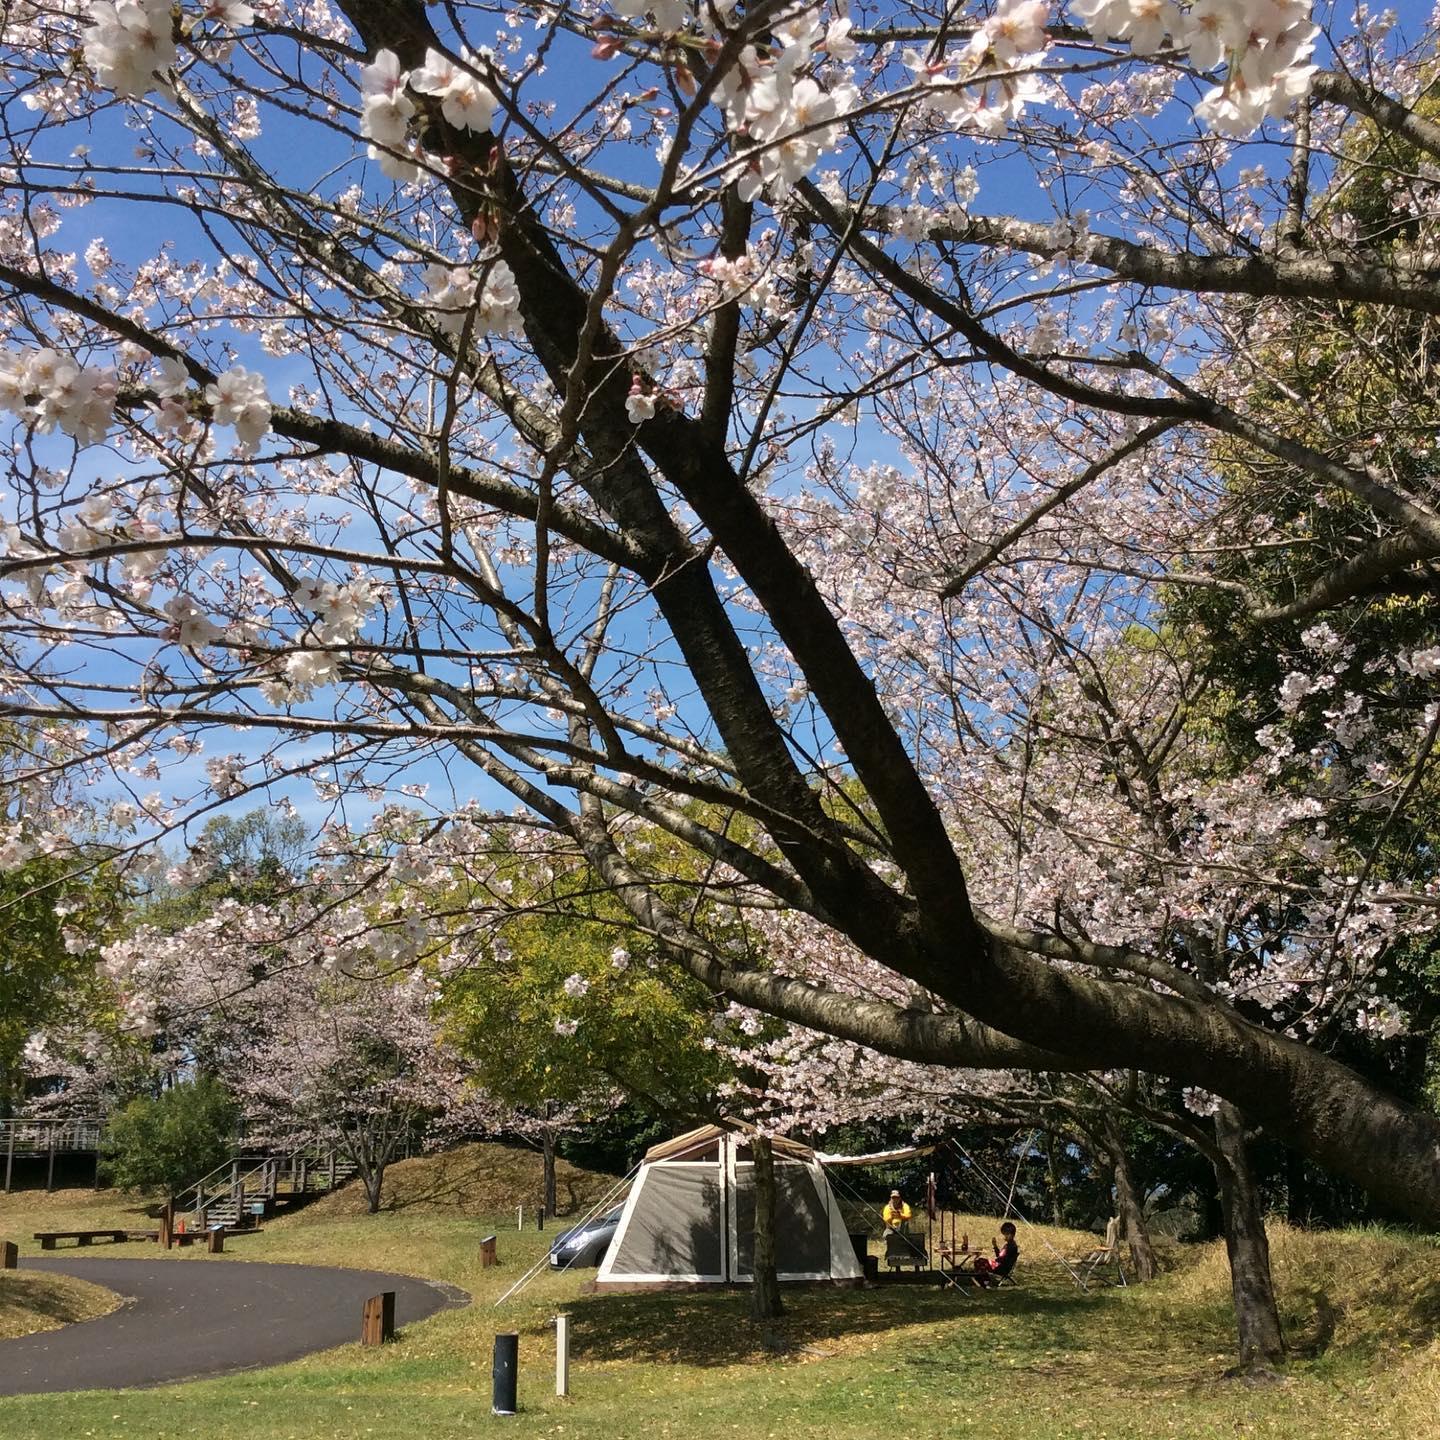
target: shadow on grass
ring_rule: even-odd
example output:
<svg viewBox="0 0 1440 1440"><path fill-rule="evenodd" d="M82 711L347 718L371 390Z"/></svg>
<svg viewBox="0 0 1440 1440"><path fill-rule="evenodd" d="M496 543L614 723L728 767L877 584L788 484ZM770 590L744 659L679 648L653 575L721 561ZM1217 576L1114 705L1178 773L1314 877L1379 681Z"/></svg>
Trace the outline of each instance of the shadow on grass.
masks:
<svg viewBox="0 0 1440 1440"><path fill-rule="evenodd" d="M969 1300L952 1290L916 1286L860 1288L821 1287L783 1291L785 1313L778 1320L760 1323L749 1319L749 1288L702 1293L676 1292L584 1295L572 1305L576 1355L595 1362L664 1363L711 1366L825 1358L889 1334L905 1357L927 1365L925 1327L943 1327L947 1349L983 1358L1001 1328L1008 1342L1023 1348L1042 1336L1047 1344L1062 1343L1103 1300L1077 1292L1012 1290ZM933 1362L954 1365L957 1355Z"/></svg>

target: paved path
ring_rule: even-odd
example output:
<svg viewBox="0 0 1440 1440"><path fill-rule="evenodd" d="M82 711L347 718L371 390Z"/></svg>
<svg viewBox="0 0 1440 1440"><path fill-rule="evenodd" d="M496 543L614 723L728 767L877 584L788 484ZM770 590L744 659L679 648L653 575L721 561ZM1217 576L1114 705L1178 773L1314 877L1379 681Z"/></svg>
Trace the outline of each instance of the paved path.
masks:
<svg viewBox="0 0 1440 1440"><path fill-rule="evenodd" d="M23 1268L56 1271L107 1286L129 1301L107 1316L0 1343L0 1395L148 1386L282 1363L315 1351L358 1341L363 1299L388 1289L396 1292L396 1327L417 1322L443 1309L469 1303L461 1292L410 1277L346 1269L239 1261L31 1258L21 1260Z"/></svg>

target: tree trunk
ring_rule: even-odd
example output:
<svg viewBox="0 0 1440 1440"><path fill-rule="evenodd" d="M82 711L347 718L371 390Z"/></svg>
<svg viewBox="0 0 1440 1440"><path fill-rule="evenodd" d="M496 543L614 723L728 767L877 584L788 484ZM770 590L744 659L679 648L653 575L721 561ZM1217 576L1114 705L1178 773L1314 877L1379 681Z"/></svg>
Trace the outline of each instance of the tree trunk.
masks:
<svg viewBox="0 0 1440 1440"><path fill-rule="evenodd" d="M364 1145L349 1146L351 1158L355 1161L367 1198L367 1213L376 1214L380 1210L383 1182L387 1164L387 1156L384 1152L376 1153Z"/></svg>
<svg viewBox="0 0 1440 1440"><path fill-rule="evenodd" d="M750 1140L753 1161L754 1209L753 1280L751 1302L752 1319L766 1320L778 1317L783 1309L778 1282L775 1235L776 1223L776 1200L773 1153L770 1137L757 1134Z"/></svg>
<svg viewBox="0 0 1440 1440"><path fill-rule="evenodd" d="M1045 1131L1047 1174L1047 1190L1048 1206L1052 1225L1061 1228L1064 1224L1064 1216L1061 1204L1060 1187L1055 1157L1055 1138L1053 1132Z"/></svg>
<svg viewBox="0 0 1440 1440"><path fill-rule="evenodd" d="M1272 1282L1268 1246L1260 1200L1247 1152L1244 1118L1233 1106L1223 1102L1213 1121L1219 1156L1215 1164L1219 1188L1239 1341L1240 1372L1265 1373L1284 1359L1284 1343Z"/></svg>
<svg viewBox="0 0 1440 1440"><path fill-rule="evenodd" d="M556 1153L556 1142L553 1128L547 1124L542 1128L541 1137L542 1141L544 1206L545 1214L551 1218L556 1214L557 1200Z"/></svg>
<svg viewBox="0 0 1440 1440"><path fill-rule="evenodd" d="M1305 1174L1305 1160L1295 1149L1287 1149L1285 1155L1287 1220L1292 1226L1303 1227L1308 1223L1309 1197Z"/></svg>
<svg viewBox="0 0 1440 1440"><path fill-rule="evenodd" d="M1120 1233L1128 1243L1137 1281L1147 1281L1155 1278L1159 1269L1156 1257L1148 1232L1128 1156L1121 1133L1110 1115L1106 1114L1103 1119L1104 1141L1113 1167L1116 1210L1120 1223Z"/></svg>

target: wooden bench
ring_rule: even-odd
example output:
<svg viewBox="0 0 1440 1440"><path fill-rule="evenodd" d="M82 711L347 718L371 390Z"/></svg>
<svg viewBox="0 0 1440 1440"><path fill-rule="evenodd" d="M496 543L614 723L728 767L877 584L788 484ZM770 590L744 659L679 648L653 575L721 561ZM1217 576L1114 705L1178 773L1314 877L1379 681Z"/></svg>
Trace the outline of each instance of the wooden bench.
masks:
<svg viewBox="0 0 1440 1440"><path fill-rule="evenodd" d="M118 1243L126 1241L131 1238L131 1232L123 1228L114 1229L84 1230L49 1232L35 1232L33 1238L40 1241L42 1250L52 1250L56 1248L56 1241L64 1239L72 1239L80 1246L88 1246L97 1239Z"/></svg>

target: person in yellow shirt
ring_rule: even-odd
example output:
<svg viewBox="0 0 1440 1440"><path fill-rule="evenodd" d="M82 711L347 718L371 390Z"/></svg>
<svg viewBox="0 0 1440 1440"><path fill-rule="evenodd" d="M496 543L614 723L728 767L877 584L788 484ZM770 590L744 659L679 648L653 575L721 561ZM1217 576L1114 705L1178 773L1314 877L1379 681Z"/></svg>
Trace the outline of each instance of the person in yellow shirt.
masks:
<svg viewBox="0 0 1440 1440"><path fill-rule="evenodd" d="M912 1218L912 1209L903 1199L898 1189L892 1191L888 1200L882 1211L882 1218L887 1228L893 1230L899 1229Z"/></svg>

